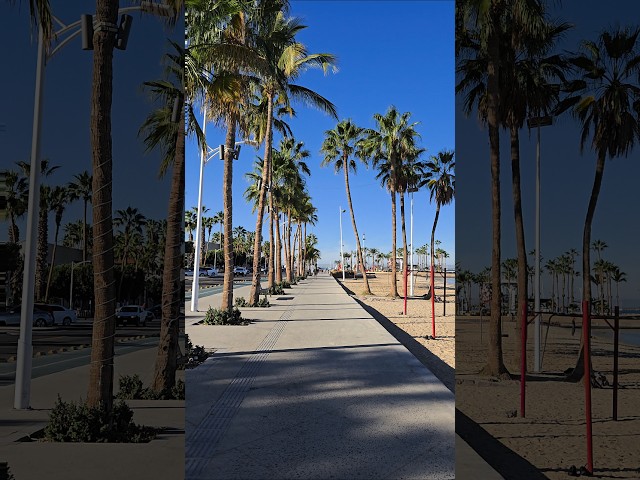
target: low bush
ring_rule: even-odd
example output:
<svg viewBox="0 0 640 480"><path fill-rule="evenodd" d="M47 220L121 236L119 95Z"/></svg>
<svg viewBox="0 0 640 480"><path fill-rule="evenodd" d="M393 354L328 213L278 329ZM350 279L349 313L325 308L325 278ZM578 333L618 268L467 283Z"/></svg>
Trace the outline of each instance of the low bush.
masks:
<svg viewBox="0 0 640 480"><path fill-rule="evenodd" d="M256 306L259 307L265 308L270 307L270 304L266 296L265 296L257 302Z"/></svg>
<svg viewBox="0 0 640 480"><path fill-rule="evenodd" d="M230 311L218 309L214 309L210 306L205 315L203 322L206 325L248 325L247 321L242 319L240 310L235 307Z"/></svg>
<svg viewBox="0 0 640 480"><path fill-rule="evenodd" d="M280 285L281 285L283 289L290 289L292 284L286 281L282 281Z"/></svg>
<svg viewBox="0 0 640 480"><path fill-rule="evenodd" d="M133 422L133 412L125 402L121 401L114 404L110 415L103 406L97 407L89 407L85 402L65 402L58 396L56 403L49 416L49 421L44 431L45 439L55 442L122 443L145 443L155 438L157 432L154 428L138 425Z"/></svg>
<svg viewBox="0 0 640 480"><path fill-rule="evenodd" d="M185 334L186 339L186 343L185 354L186 362L183 368L193 368L199 365L204 362L208 358L209 354L203 346L195 345L189 340L188 334Z"/></svg>
<svg viewBox="0 0 640 480"><path fill-rule="evenodd" d="M185 383L182 379L178 379L176 383L173 387L171 391L172 397L173 398L177 400L185 400Z"/></svg>
<svg viewBox="0 0 640 480"><path fill-rule="evenodd" d="M244 307L248 306L248 304L247 300L243 297L236 297L235 302L235 306L238 307Z"/></svg>
<svg viewBox="0 0 640 480"><path fill-rule="evenodd" d="M283 288L281 284L276 283L271 287L269 288L267 293L270 295L282 295L285 293Z"/></svg>

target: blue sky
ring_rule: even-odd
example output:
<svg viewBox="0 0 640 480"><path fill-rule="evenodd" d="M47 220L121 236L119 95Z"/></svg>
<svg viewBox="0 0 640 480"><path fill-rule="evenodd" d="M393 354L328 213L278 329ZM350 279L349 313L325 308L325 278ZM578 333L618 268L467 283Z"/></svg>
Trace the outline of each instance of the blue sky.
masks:
<svg viewBox="0 0 640 480"><path fill-rule="evenodd" d="M542 128L541 171L542 195L541 218L541 252L544 260L556 257L573 248L581 252L583 227L595 169L595 155L588 145L581 154L579 150L580 135L578 122L568 114L563 114L553 126ZM491 264L491 220L490 169L487 131L480 126L474 114L466 119L456 100L456 131L458 199L456 213L456 241L457 259L464 268L476 272ZM635 215L640 201L637 181L640 176L640 149L637 145L627 158L607 159L602 186L593 222L591 241L601 239L610 246L603 252L603 258L617 264L627 275L627 282L620 284L621 306L640 306L640 264L637 249L640 227ZM558 51L576 51L581 40L595 40L602 29L618 25L625 26L640 19L640 6L632 2L617 2L614 9L609 2L564 2L553 11L553 16L573 24L574 28L568 32L558 46ZM520 142L523 206L527 252L534 249L535 175L536 130L529 134L526 128L521 131ZM516 257L508 133L501 131L502 258ZM549 293L549 281L544 277L543 286Z"/></svg>
<svg viewBox="0 0 640 480"><path fill-rule="evenodd" d="M422 137L421 145L427 149L427 155L434 155L444 149L454 149L454 1L361 1L339 2L293 0L291 4L291 14L302 18L308 27L299 37L312 53L327 52L337 55L339 72L325 76L320 70L308 70L297 82L316 91L336 105L340 119L349 118L361 127L374 128L373 113L386 113L390 105L412 113L412 120L420 122L417 128ZM322 255L321 265L331 264L339 258L339 207L347 208L343 173L336 175L331 167L321 168L320 148L326 131L335 127L336 121L321 112L296 104L297 117L289 121L296 139L304 142L311 155L307 162L311 169L308 188L318 212L318 224L307 231L317 234ZM366 245L387 252L391 250L391 196L380 187L374 172L362 165L357 174L350 176L351 193L359 232L366 235ZM240 225L251 231L255 230L256 219L242 195L249 184L243 175L252 169L256 155L263 156L264 146L257 150L244 145L240 159L234 163L233 197L234 227ZM414 198L414 243L417 248L429 242L435 209L426 191L419 191ZM210 209L209 215L222 210L222 162L216 158L205 166L204 205ZM199 156L195 143L191 138L186 147L186 209L197 205ZM436 236L450 255L449 263L454 264L454 204L442 208ZM345 250L355 249L355 240L349 214L343 216L343 233ZM224 142L224 131L208 124L206 141L214 147ZM402 245L398 204L398 247ZM407 200L407 236L409 236L409 204Z"/></svg>
<svg viewBox="0 0 640 480"><path fill-rule="evenodd" d="M167 50L166 38L173 34L158 18L134 12L132 29L126 51L116 50L114 54L114 93L112 115L113 161L114 159L113 210L137 207L144 216L156 219L166 219L170 176L162 180L157 178L159 155L155 152L145 154L142 139L137 136L138 129L153 107L146 93L140 88L143 81L162 78L162 56ZM49 62L45 70L41 157L50 159L52 164L62 166L47 180L50 185L63 185L72 180L74 175L86 170L91 171L91 151L89 131L92 64L92 52L83 50L78 36L57 53ZM30 158L37 45L30 29L28 2L17 2L13 8L6 2L0 2L0 44L13 47L0 49L0 64L10 67L11 74L0 75L0 123L5 125L4 132L0 132L0 168L13 168L16 161L23 160L28 162ZM55 0L51 2L54 14L67 24L77 21L82 13L94 13L95 3L76 0ZM63 217L63 224L82 219L82 201L77 201L68 207ZM0 225L0 241L6 241L6 225L3 221ZM51 213L49 230L51 243L55 224ZM24 217L20 225L21 240L25 238ZM120 7L128 6L132 2L120 1ZM181 32L183 27L177 27L176 31Z"/></svg>

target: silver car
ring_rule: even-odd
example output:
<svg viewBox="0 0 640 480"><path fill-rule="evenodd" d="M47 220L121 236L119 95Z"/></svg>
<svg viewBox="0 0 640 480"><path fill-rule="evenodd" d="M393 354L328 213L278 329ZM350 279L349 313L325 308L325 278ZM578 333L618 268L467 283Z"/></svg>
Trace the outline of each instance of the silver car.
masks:
<svg viewBox="0 0 640 480"><path fill-rule="evenodd" d="M68 326L73 323L77 322L77 316L75 311L66 308L60 305L52 304L34 304L36 308L49 312L53 317L54 325L58 324Z"/></svg>
<svg viewBox="0 0 640 480"><path fill-rule="evenodd" d="M21 306L17 306L9 309L5 312L0 313L0 325L5 326L20 326L21 316ZM37 327L44 327L53 325L53 317L49 312L39 309L34 306L34 310L32 319L33 321L33 325Z"/></svg>

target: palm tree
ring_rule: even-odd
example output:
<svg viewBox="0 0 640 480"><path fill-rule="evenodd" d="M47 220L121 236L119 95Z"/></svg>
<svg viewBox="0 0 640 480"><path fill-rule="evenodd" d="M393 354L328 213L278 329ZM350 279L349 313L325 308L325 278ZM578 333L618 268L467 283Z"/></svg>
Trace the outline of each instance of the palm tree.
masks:
<svg viewBox="0 0 640 480"><path fill-rule="evenodd" d="M124 210L121 209L116 211L116 216L113 220L113 225L117 227L122 227L122 231L124 239L124 251L121 258L121 263L123 267L128 262L132 250L136 244L137 244L135 234L142 235L146 219L144 215L140 213L138 209L129 206Z"/></svg>
<svg viewBox="0 0 640 480"><path fill-rule="evenodd" d="M6 171L6 175L5 179L7 192L7 213L11 223L8 234L9 243L19 243L19 229L17 225L17 219L25 214L27 209L28 179L20 176L18 172L12 171Z"/></svg>
<svg viewBox="0 0 640 480"><path fill-rule="evenodd" d="M197 220L197 207L192 207L192 209L188 211L185 211L185 229L189 236L189 242L193 242L193 232L197 227L196 218Z"/></svg>
<svg viewBox="0 0 640 480"><path fill-rule="evenodd" d="M85 171L80 174L74 175L75 182L69 182L70 200L82 199L84 208L83 213L83 261L86 261L87 257L87 206L92 200L92 187L93 179L88 171Z"/></svg>
<svg viewBox="0 0 640 480"><path fill-rule="evenodd" d="M267 187L272 184L272 164L274 103L278 102L288 105L290 99L299 99L324 111L337 119L336 111L333 104L317 93L305 87L292 83L309 67L321 67L325 73L336 64L335 56L327 53L309 54L306 47L296 39L296 35L307 27L296 18L286 18L283 11L278 11L270 21L262 23L265 28L259 28L255 31L259 53L267 66L267 70L261 79L261 93L267 103L266 128L264 134L265 147L263 176L258 204L256 226L256 244L254 250L254 263L258 262L257 252L262 240L262 224L264 212L264 203ZM251 291L249 297L250 305L259 301L260 280L260 271L254 268ZM270 246L274 247L273 230L270 224ZM273 196L269 197L269 211L273 212ZM272 269L269 270L269 285L273 282Z"/></svg>
<svg viewBox="0 0 640 480"><path fill-rule="evenodd" d="M407 112L400 114L395 107L391 106L384 115L376 113L374 117L378 130L371 129L365 130L366 139L363 143L363 155L373 160L373 164L380 172L378 177L386 187L391 196L392 232L392 252L396 252L396 195L401 189L401 179L399 170L403 160L407 158L415 158L417 149L415 145L415 139L419 136L415 129L417 122L409 124L411 113ZM392 271L391 294L394 298L398 296L396 274L396 262L394 257L392 264ZM403 266L406 268L406 261Z"/></svg>
<svg viewBox="0 0 640 480"><path fill-rule="evenodd" d="M47 267L48 247L48 221L49 203L50 187L41 183L40 188L39 217L38 222L38 241L36 263L35 286L35 291L36 299L43 299L45 294L46 286L45 272ZM40 161L40 174L43 179L52 175L61 166L52 166L47 158ZM22 161L16 162L25 177L29 178L30 174L30 164Z"/></svg>
<svg viewBox="0 0 640 480"><path fill-rule="evenodd" d="M175 377L179 347L180 308L182 303L181 282L181 270L183 262L182 246L183 242L182 224L184 208L185 170L185 111L189 111L188 131L192 133L197 129L192 110L184 108L184 76L185 52L183 47L171 41L173 52L166 54L165 78L143 84L152 92L154 99L160 102L160 108L152 112L141 126L139 134L143 134L147 152L158 148L162 155L158 176L163 177L171 168L171 184L166 228L160 229L166 231L162 270L162 313L159 342L155 365L152 389L160 395L168 395L175 384ZM173 118L173 107L176 102L183 108L179 109L179 118Z"/></svg>
<svg viewBox="0 0 640 480"><path fill-rule="evenodd" d="M603 266L601 254L609 246L603 241L598 239L592 243L591 247L596 253L598 258L594 265L601 279L603 276L602 266ZM599 298L600 302L599 304L601 309L600 313L602 314L603 302L604 295L603 294L603 285L601 281L598 285L599 289Z"/></svg>
<svg viewBox="0 0 640 480"><path fill-rule="evenodd" d="M591 148L596 152L596 164L594 180L584 224L582 252L583 270L583 301L591 302L590 250L591 242L591 227L603 177L606 157L614 158L628 155L640 135L640 125L637 106L640 99L640 86L638 80L638 72L640 68L640 57L636 43L640 29L620 29L612 31L603 31L596 41L584 41L582 52L570 60L576 70L579 77L567 85L568 96L559 104L558 113L571 108L574 116L580 121L582 130L580 142L581 152L589 138ZM582 345L577 363L571 378L575 380L582 379L584 372L584 346Z"/></svg>
<svg viewBox="0 0 640 480"><path fill-rule="evenodd" d="M213 224L218 224L220 225L219 246L222 245L222 229L224 222L224 213L223 211L219 211L212 217ZM218 249L217 248L214 252L214 267L218 266L217 265L217 253Z"/></svg>
<svg viewBox="0 0 640 480"><path fill-rule="evenodd" d="M434 257L435 233L441 206L452 203L455 195L455 174L453 173L455 166L453 151L443 150L436 155L431 157L431 161L426 164L426 170L423 182L428 188L430 192L430 202L435 200L436 206L436 211L431 234L431 260L430 273L431 291L435 293L434 276ZM432 293L432 336L435 336L435 311L434 304L435 294Z"/></svg>
<svg viewBox="0 0 640 480"><path fill-rule="evenodd" d="M613 272L612 278L613 280L616 284L616 305L620 306L619 295L619 285L621 282L625 282L627 281L625 272L621 271L619 267L616 267L614 271Z"/></svg>
<svg viewBox="0 0 640 480"><path fill-rule="evenodd" d="M358 261L364 281L364 293L368 295L372 294L364 266L360 238L357 227L351 196L349 181L349 169L356 173L357 169L356 157L361 160L366 166L366 160L361 154L361 146L363 135L363 129L357 126L349 120L343 120L333 129L325 132L325 138L321 148L321 152L324 156L320 166L327 166L332 164L336 173L343 169L345 182L345 187L357 249Z"/></svg>
<svg viewBox="0 0 640 480"><path fill-rule="evenodd" d="M49 297L49 289L51 282L54 264L55 264L56 251L58 243L58 237L63 214L66 207L70 200L70 192L67 187L57 186L51 190L49 197L49 210L55 212L55 222L56 226L54 239L54 243L49 271L44 298L47 302Z"/></svg>
<svg viewBox="0 0 640 480"><path fill-rule="evenodd" d="M82 246L83 240L83 230L84 226L82 220L71 223L67 223L64 228L65 233L63 239L63 245L67 247L76 248Z"/></svg>

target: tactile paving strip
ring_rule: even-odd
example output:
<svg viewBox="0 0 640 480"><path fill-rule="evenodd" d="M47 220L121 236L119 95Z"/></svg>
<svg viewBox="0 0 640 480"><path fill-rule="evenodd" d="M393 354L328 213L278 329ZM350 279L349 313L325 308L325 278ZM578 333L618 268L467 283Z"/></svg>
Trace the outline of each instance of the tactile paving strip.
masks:
<svg viewBox="0 0 640 480"><path fill-rule="evenodd" d="M292 310L287 310L258 347L256 351L245 363L217 401L199 425L189 433L186 439L185 457L186 479L188 480L197 476L203 471L214 453L218 443L224 434L249 390L263 363L276 343L292 314Z"/></svg>

